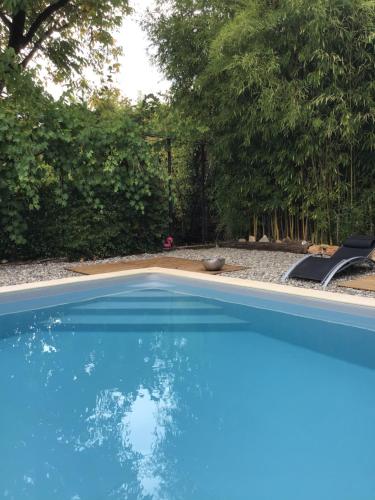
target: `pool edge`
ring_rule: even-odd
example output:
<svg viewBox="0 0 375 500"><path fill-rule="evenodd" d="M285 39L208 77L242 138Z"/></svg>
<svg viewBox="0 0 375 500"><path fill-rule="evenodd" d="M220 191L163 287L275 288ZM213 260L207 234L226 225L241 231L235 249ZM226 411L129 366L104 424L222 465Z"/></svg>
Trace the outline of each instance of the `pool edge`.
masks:
<svg viewBox="0 0 375 500"><path fill-rule="evenodd" d="M0 287L0 294L44 288L55 286L109 279L119 277L126 277L151 274L159 274L169 276L193 279L199 281L232 285L255 290L265 291L315 299L368 307L375 308L375 298L366 297L326 291L279 284L217 275L209 275L201 273L156 267L152 267L145 269L140 269L123 271L84 276L73 277L7 286Z"/></svg>

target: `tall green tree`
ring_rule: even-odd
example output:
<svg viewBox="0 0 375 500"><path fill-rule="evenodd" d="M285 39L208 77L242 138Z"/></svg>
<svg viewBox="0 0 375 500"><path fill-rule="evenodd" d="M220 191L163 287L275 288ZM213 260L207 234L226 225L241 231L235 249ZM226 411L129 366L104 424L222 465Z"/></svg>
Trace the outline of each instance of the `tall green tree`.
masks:
<svg viewBox="0 0 375 500"><path fill-rule="evenodd" d="M216 173L215 195L222 225L230 233L243 236L248 231L259 234L264 231L276 238L283 236L330 240L338 240L355 229L365 231L374 229L374 146L374 69L375 11L374 2L367 0L319 0L312 2L305 0L244 0L234 5L229 17L223 7L222 15L212 16L219 3L207 1L205 9L199 9L197 1L175 0L172 7L164 16L154 20L156 26L149 30L158 48L157 57L162 68L166 68L175 82L174 92L177 97L181 88L188 105L183 110L189 116L197 116L206 129ZM200 50L190 52L197 64L178 66L180 47L190 46L193 35L191 29L192 24L198 25L209 16L211 30L201 30ZM190 70L187 89L179 84ZM191 7L190 16L184 17L182 5Z"/></svg>
<svg viewBox="0 0 375 500"><path fill-rule="evenodd" d="M225 26L233 17L242 0L234 0L230 2L223 0L156 0L156 7L148 11L148 15L144 21L143 25L157 48L156 60L167 77L172 83L172 97L185 101L187 97L194 98L196 78L204 72L209 60L210 42L217 34L221 27Z"/></svg>
<svg viewBox="0 0 375 500"><path fill-rule="evenodd" d="M112 61L119 53L119 48L116 44L113 35L113 30L121 25L124 16L129 13L128 0L0 0L0 80L2 89L6 84L7 78L11 78L14 70L22 71L38 56L42 56L44 64L56 80L63 80L67 78L74 72L78 72L88 66L93 67L97 72L101 70L105 62Z"/></svg>

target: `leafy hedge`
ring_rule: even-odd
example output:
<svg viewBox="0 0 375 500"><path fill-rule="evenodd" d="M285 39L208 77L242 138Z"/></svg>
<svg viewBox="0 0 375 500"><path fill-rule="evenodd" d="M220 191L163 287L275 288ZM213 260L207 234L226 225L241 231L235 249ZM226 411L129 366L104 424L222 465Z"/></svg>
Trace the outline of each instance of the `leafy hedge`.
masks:
<svg viewBox="0 0 375 500"><path fill-rule="evenodd" d="M20 258L60 256L104 256L159 248L168 223L167 214L167 196L163 171L147 142L135 111L127 106L105 101L97 104L96 109L91 109L86 104L55 102L44 95L36 88L29 87L32 96L24 90L0 102L0 257L5 258Z"/></svg>

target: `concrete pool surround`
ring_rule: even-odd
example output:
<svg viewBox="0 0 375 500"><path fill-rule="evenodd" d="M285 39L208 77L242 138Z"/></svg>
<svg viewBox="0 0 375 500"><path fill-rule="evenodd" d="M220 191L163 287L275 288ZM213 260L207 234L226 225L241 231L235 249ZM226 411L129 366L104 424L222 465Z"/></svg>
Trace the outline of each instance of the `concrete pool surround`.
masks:
<svg viewBox="0 0 375 500"><path fill-rule="evenodd" d="M155 274L163 276L192 279L196 282L208 283L222 285L231 285L239 288L243 290L269 292L280 294L291 297L291 296L341 304L348 304L354 306L362 306L371 308L375 308L375 298L339 293L341 294L321 290L311 289L252 280L246 280L239 278L231 278L226 276L210 275L186 271L154 267L150 268L124 271L95 275L67 278L0 287L0 303L1 301L1 295L16 292L45 288L55 287L61 285L65 285L90 282L106 281L115 278L120 278L148 276Z"/></svg>

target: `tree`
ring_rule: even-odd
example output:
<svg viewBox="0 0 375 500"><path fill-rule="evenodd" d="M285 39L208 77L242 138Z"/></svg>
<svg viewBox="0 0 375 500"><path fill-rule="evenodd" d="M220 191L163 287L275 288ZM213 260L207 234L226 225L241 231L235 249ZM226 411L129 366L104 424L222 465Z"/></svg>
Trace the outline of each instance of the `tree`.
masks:
<svg viewBox="0 0 375 500"><path fill-rule="evenodd" d="M174 106L182 107L185 114L199 121L206 129L210 147L210 154L216 169L215 196L221 221L228 232L238 236L265 231L276 238L286 236L319 240L339 240L353 230L368 231L374 228L374 172L375 165L374 70L375 9L372 0L277 0L244 0L230 4L233 9L230 14L218 0L208 0L203 8L198 0L172 0L168 12L155 17L149 30L157 47L156 57L160 65L173 80ZM189 47L189 57L181 62L181 51Z"/></svg>
<svg viewBox="0 0 375 500"><path fill-rule="evenodd" d="M94 67L96 71L102 70L104 63L119 55L119 49L116 45L113 36L113 30L121 25L124 15L128 14L130 9L127 0L0 0L0 79L3 89L10 75L14 70L23 71L37 55L41 55L54 79L60 81L69 77L73 71L77 72L88 66Z"/></svg>
<svg viewBox="0 0 375 500"><path fill-rule="evenodd" d="M210 63L199 80L202 95L211 103L216 103L217 112L210 125L213 134L220 138L221 147L216 153L221 165L219 206L223 208L228 197L228 189L232 189L233 204L239 208L233 220L258 220L258 227L277 238L281 233L296 238L337 241L354 230L369 231L373 222L373 180L375 136L373 106L375 9L373 3L365 0L337 1L320 0L313 3L303 0L285 0L272 5L261 1L250 1L220 33L211 44Z"/></svg>
<svg viewBox="0 0 375 500"><path fill-rule="evenodd" d="M218 32L234 15L242 0L233 0L229 2L225 0L157 0L155 9L149 12L144 22L144 26L157 49L156 60L167 77L172 83L172 96L185 102L188 97L194 99L196 78L204 71L209 59L210 42Z"/></svg>

